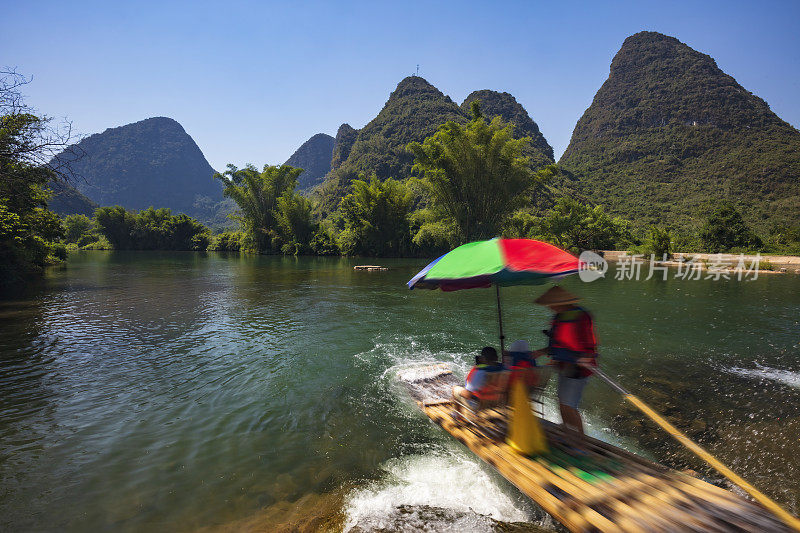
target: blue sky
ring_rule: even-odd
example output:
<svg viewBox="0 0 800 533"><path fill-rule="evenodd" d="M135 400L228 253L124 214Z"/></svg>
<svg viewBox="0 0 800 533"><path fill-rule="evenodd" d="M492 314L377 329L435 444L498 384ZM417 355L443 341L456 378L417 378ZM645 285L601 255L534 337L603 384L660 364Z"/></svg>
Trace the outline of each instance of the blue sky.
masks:
<svg viewBox="0 0 800 533"><path fill-rule="evenodd" d="M765 99L779 116L796 127L800 126L800 2L537 2L342 2L148 2L41 2L33 1L7 3L0 26L0 66L12 66L34 79L25 89L29 104L52 117L68 117L80 133L88 134L153 116L168 116L180 121L217 170L229 163L281 163L313 133L334 134L343 121L359 129L376 115L397 83L420 65L420 74L459 104L472 90L489 89L511 92L536 121L558 157L566 147L575 124L607 76L611 60L627 35L644 29L666 33L715 58L719 66L750 91Z"/></svg>

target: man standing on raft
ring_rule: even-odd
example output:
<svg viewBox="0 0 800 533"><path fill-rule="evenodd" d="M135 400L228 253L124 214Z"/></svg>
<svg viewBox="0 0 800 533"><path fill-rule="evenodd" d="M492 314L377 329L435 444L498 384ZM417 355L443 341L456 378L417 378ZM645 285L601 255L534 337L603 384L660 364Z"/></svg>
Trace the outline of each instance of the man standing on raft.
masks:
<svg viewBox="0 0 800 533"><path fill-rule="evenodd" d="M549 338L548 348L536 352L540 354L548 354L553 362L558 368L558 400L563 423L565 427L582 435L584 433L582 421L578 408L588 377L593 374L590 366L597 366L597 346L592 317L587 311L577 305L579 298L556 285L536 299L534 303L548 307L555 313L550 330L545 332Z"/></svg>

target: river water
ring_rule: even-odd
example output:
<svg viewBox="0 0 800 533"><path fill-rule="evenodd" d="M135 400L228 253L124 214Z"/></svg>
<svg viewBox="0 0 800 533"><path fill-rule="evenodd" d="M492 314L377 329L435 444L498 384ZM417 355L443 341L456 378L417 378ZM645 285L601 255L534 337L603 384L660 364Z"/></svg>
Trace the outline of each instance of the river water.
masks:
<svg viewBox="0 0 800 533"><path fill-rule="evenodd" d="M422 416L395 381L396 371L424 361L446 361L463 374L482 345L496 343L497 325L493 291L480 289L450 293L407 290L404 283L427 262L419 259L380 260L390 271L356 272L352 267L364 259L248 257L187 253L89 252L71 255L65 268L51 271L45 281L0 304L0 530L23 531L322 529L371 530L493 531L509 521L548 527L554 525L503 479ZM800 275L763 275L752 281L659 279L619 281L609 277L588 284L571 278L563 285L585 297L585 306L594 312L604 368L761 489L797 514L800 504ZM591 434L657 460L716 479L597 379L588 386L584 404ZM531 304L544 287L503 288L506 336L543 344L548 312Z"/></svg>

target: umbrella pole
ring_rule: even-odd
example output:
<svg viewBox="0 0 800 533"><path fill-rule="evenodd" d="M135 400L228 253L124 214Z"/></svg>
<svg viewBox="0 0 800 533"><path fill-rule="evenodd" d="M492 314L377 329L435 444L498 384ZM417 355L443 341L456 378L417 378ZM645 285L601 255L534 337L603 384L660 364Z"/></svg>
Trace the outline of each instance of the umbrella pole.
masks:
<svg viewBox="0 0 800 533"><path fill-rule="evenodd" d="M502 313L501 306L499 285L495 285L496 289L496 295L498 315L499 327L499 331L500 349L501 347L500 356L501 360L502 360L504 349L504 338L502 318Z"/></svg>

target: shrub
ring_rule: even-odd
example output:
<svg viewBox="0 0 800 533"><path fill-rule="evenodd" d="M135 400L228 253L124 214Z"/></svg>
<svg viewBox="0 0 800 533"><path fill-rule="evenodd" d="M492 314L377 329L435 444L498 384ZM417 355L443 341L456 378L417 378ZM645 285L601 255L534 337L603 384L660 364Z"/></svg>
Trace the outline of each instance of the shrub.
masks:
<svg viewBox="0 0 800 533"><path fill-rule="evenodd" d="M368 181L362 179L353 181L353 191L342 200L335 216L336 222L341 231L338 237L338 244L343 254L350 255L381 256L399 256L411 254L412 242L408 219L413 203L413 195L404 183L390 178L381 182L374 176Z"/></svg>
<svg viewBox="0 0 800 533"><path fill-rule="evenodd" d="M601 206L592 207L567 197L558 200L553 208L540 217L524 212L517 212L507 225L503 235L507 236L539 239L572 251L612 249L627 244L631 239L628 223L621 218L608 216Z"/></svg>
<svg viewBox="0 0 800 533"><path fill-rule="evenodd" d="M735 247L752 248L758 249L762 246L762 242L745 223L741 215L734 205L729 202L724 202L708 216L700 232L700 238L704 250L711 253L725 252Z"/></svg>
<svg viewBox="0 0 800 533"><path fill-rule="evenodd" d="M64 218L65 237L66 243L79 243L84 236L92 234L95 228L94 220L82 214L73 214Z"/></svg>
<svg viewBox="0 0 800 533"><path fill-rule="evenodd" d="M96 242L100 239L99 235L92 233L88 233L80 236L79 240L77 242L77 247L83 248L91 244Z"/></svg>
<svg viewBox="0 0 800 533"><path fill-rule="evenodd" d="M320 225L315 232L309 245L312 252L317 255L336 255L340 253L340 251L334 236L326 229Z"/></svg>
<svg viewBox="0 0 800 533"><path fill-rule="evenodd" d="M237 252L241 250L242 246L242 236L241 232L223 232L223 233L213 236L207 247L208 251L228 251Z"/></svg>
<svg viewBox="0 0 800 533"><path fill-rule="evenodd" d="M138 213L126 210L120 206L98 208L95 213L95 219L98 230L117 250L206 250L210 239L210 230L195 219L184 214L172 215L171 210L167 208L155 209L151 207Z"/></svg>
<svg viewBox="0 0 800 533"><path fill-rule="evenodd" d="M84 250L113 250L113 246L109 241L104 235L99 235L97 240L86 245L81 248Z"/></svg>

